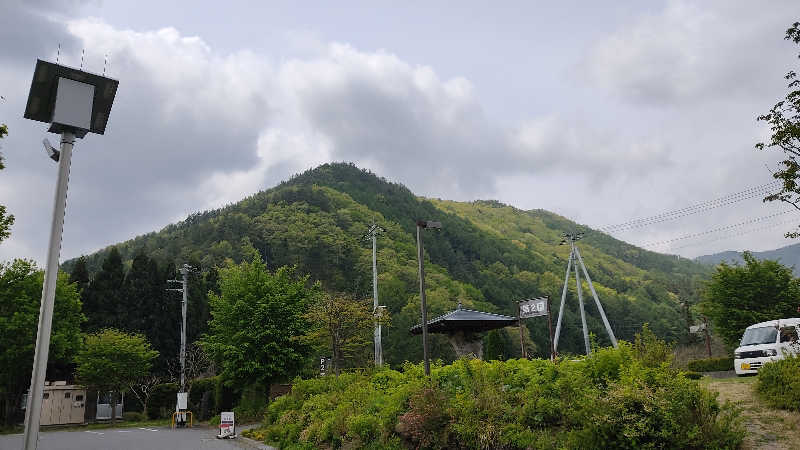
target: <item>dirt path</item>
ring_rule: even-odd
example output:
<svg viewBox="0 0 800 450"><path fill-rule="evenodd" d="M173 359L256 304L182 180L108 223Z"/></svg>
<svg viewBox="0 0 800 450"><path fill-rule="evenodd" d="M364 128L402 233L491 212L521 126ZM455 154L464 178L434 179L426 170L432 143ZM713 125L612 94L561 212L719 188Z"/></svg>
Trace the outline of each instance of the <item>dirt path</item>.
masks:
<svg viewBox="0 0 800 450"><path fill-rule="evenodd" d="M710 389L719 392L719 399L722 403L727 400L735 403L743 409L742 413L748 433L745 439L743 449L779 449L800 450L800 413L773 409L761 402L754 390L756 378L751 376L746 378L712 379L706 378L701 382Z"/></svg>

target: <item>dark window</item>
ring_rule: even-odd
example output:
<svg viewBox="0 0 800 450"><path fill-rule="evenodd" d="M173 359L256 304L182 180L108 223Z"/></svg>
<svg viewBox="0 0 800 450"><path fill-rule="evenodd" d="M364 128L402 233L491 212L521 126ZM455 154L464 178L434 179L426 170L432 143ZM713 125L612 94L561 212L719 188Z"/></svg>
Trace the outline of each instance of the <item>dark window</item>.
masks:
<svg viewBox="0 0 800 450"><path fill-rule="evenodd" d="M64 395L64 398L69 398L71 397L71 393L70 392L66 392Z"/></svg>
<svg viewBox="0 0 800 450"><path fill-rule="evenodd" d="M83 401L83 395L79 394L77 396L76 394L75 401Z"/></svg>
<svg viewBox="0 0 800 450"><path fill-rule="evenodd" d="M798 340L797 332L796 327L792 326L782 327L780 330L780 342L794 342Z"/></svg>
<svg viewBox="0 0 800 450"><path fill-rule="evenodd" d="M43 399L49 399L49 393L44 393L43 395Z"/></svg>

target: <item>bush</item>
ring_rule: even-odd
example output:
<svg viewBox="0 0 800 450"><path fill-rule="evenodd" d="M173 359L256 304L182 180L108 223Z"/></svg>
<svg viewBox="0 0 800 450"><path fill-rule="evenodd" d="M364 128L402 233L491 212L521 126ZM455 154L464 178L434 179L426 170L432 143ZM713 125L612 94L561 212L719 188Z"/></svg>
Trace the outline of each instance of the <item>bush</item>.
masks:
<svg viewBox="0 0 800 450"><path fill-rule="evenodd" d="M770 362L761 367L758 372L757 386L757 390L761 397L770 405L777 408L800 411L800 356L787 356L786 358L776 361Z"/></svg>
<svg viewBox="0 0 800 450"><path fill-rule="evenodd" d="M163 383L154 387L148 403L148 417L152 419L159 418L168 418L174 412L177 399L178 385L175 383Z"/></svg>
<svg viewBox="0 0 800 450"><path fill-rule="evenodd" d="M684 371L682 372L685 377L689 379L696 380L703 378L703 374L698 372L690 371Z"/></svg>
<svg viewBox="0 0 800 450"><path fill-rule="evenodd" d="M730 357L721 357L719 358L711 358L688 361L687 368L691 371L700 372L723 371L727 371L734 370L734 360Z"/></svg>
<svg viewBox="0 0 800 450"><path fill-rule="evenodd" d="M146 418L142 412L129 411L125 411L124 413L123 411L123 420L127 422L140 422L146 420Z"/></svg>
<svg viewBox="0 0 800 450"><path fill-rule="evenodd" d="M256 435L266 442L285 448L431 448L492 448L515 449L541 448L735 448L741 443L744 432L734 406L718 404L715 396L671 367L662 346L643 340L644 348L621 342L618 349L600 349L582 361L553 363L545 360L515 360L501 361L459 360L450 365L433 364L430 378L425 377L422 365L406 363L401 372L385 368L364 372L294 381L292 392L271 402L264 416L264 426Z"/></svg>

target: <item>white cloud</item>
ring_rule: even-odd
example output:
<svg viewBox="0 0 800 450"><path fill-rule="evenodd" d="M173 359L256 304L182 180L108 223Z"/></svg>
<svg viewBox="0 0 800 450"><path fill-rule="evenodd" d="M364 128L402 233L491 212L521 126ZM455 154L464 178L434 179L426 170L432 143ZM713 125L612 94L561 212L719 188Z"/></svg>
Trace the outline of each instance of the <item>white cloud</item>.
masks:
<svg viewBox="0 0 800 450"><path fill-rule="evenodd" d="M780 47L780 34L793 19L785 14L794 2L787 1L742 3L725 1L693 2L682 0L670 0L664 10L643 16L594 44L581 68L588 79L630 102L661 106L702 101L710 99L736 101L767 95L776 91L761 81L766 73L778 77L785 69L781 64L790 49Z"/></svg>
<svg viewBox="0 0 800 450"><path fill-rule="evenodd" d="M784 70L781 57L755 57L752 42L779 41L780 27L773 16L741 20L747 9L671 2L663 12L640 18L597 43L583 65L590 79L629 101L631 110L607 108L594 93L585 102L605 115L599 121L568 111L556 111L515 124L498 124L482 109L480 88L463 76L444 77L431 66L417 65L387 50L364 51L344 43L323 42L312 32L298 32L290 37L300 55L278 61L248 48L224 53L198 36L187 36L171 27L148 31L121 29L95 17L58 23L40 17L49 32L47 40L74 42L68 62L74 60L74 48L87 48L86 68L101 73L105 54L110 54L109 74L121 82L105 137L90 136L78 143L73 168L63 255L70 257L152 230L193 211L220 206L273 185L293 174L327 161L349 161L404 184L419 194L461 200L496 197L524 208L549 208L582 222L598 225L651 214L758 183L758 176L746 172L758 158L734 153L751 150L753 106L712 111L694 101L753 95L767 75L753 75L768 60L777 79ZM32 249L34 259L43 258L49 205L30 192L51 192L51 166L23 150L22 142L39 142L43 126L15 121L5 151L14 170L0 177L0 191L18 220L10 242L0 246L0 258L22 256L19 249ZM691 105L670 117L654 119L635 107L639 103ZM25 90L30 74L18 69L0 74L14 92ZM24 98L11 97L9 108L24 109ZM19 64L18 55L0 56L0 61Z"/></svg>

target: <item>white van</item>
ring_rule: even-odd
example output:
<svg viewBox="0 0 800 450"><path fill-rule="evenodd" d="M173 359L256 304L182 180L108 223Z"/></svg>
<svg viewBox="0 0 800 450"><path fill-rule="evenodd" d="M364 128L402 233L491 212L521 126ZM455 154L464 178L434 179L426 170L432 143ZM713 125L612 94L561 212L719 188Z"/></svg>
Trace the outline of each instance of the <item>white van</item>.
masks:
<svg viewBox="0 0 800 450"><path fill-rule="evenodd" d="M797 353L800 349L800 331L798 327L800 323L800 318L790 318L763 322L747 327L740 343L734 354L734 367L737 375L756 374L761 367L767 362L782 359L786 353Z"/></svg>

